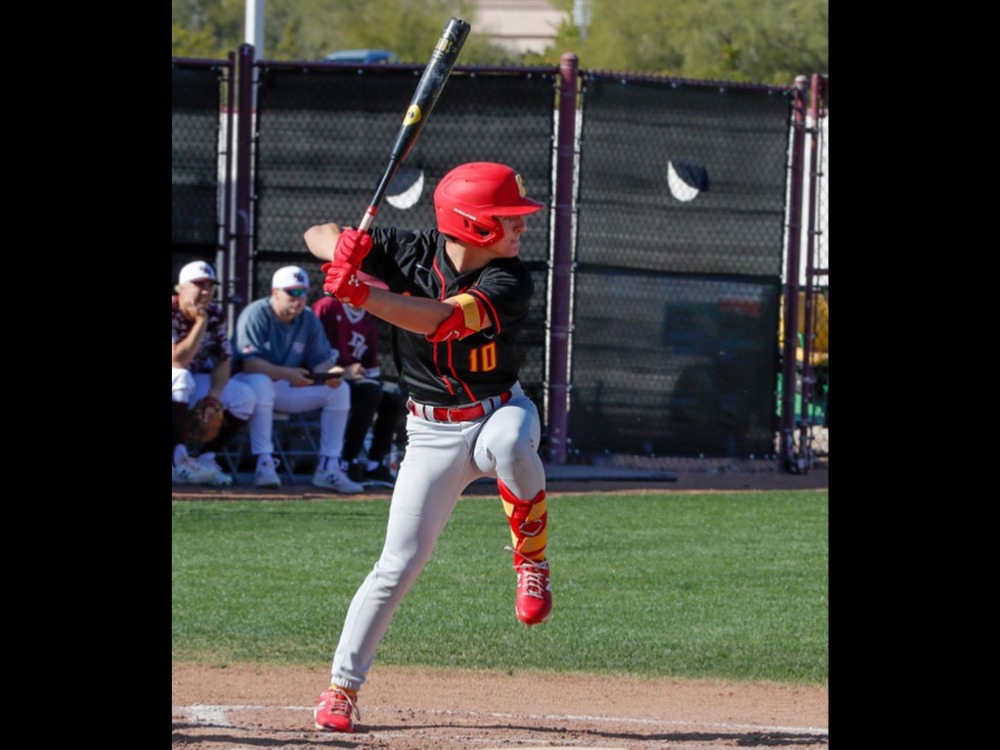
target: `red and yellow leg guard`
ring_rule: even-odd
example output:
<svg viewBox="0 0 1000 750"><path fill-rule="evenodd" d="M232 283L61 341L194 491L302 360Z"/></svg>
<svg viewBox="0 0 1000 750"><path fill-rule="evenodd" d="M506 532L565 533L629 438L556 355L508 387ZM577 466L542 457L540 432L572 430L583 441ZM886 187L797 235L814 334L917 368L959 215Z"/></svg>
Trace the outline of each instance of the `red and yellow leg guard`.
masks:
<svg viewBox="0 0 1000 750"><path fill-rule="evenodd" d="M515 565L519 562L518 558L540 562L546 560L545 549L547 542L547 504L544 490L539 491L535 497L529 500L518 499L502 481L498 479L498 486L504 509L510 525L512 542L515 553Z"/></svg>

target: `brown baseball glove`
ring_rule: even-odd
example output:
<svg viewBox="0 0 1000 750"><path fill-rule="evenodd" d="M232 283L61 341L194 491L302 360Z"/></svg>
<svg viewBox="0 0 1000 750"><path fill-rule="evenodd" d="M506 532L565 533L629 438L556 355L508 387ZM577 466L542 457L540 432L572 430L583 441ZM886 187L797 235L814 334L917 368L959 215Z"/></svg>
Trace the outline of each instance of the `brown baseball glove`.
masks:
<svg viewBox="0 0 1000 750"><path fill-rule="evenodd" d="M212 396L205 396L192 407L189 414L187 441L196 444L206 443L218 436L223 423L223 417L224 411L220 402Z"/></svg>

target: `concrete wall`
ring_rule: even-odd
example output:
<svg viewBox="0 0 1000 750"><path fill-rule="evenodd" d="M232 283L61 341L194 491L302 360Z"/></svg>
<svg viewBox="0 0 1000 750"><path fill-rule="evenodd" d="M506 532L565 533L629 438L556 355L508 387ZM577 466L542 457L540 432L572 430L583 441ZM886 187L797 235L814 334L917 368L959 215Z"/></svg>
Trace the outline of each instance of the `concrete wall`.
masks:
<svg viewBox="0 0 1000 750"><path fill-rule="evenodd" d="M481 0L477 3L476 26L472 32L487 35L493 43L508 47L519 52L543 52L550 44L562 22L571 20L571 13L558 10L545 0Z"/></svg>

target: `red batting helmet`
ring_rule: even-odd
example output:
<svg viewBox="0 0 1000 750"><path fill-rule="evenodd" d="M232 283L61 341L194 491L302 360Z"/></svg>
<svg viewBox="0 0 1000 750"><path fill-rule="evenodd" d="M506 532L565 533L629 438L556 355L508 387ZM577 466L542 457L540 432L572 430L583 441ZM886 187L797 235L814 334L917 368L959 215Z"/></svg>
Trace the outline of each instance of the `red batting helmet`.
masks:
<svg viewBox="0 0 1000 750"><path fill-rule="evenodd" d="M495 217L525 215L533 213L544 207L543 203L527 198L521 176L508 166L490 162L474 162L458 166L444 176L435 190L434 201L439 232L459 240L482 248L492 244L504 236L502 225Z"/></svg>

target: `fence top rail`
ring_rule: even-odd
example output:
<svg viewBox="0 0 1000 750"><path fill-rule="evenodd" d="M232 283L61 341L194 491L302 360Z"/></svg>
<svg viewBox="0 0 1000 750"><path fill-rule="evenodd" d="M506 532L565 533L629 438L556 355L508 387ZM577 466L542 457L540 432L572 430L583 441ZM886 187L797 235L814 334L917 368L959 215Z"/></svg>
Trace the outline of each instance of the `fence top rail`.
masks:
<svg viewBox="0 0 1000 750"><path fill-rule="evenodd" d="M230 67L231 63L226 60L219 60L199 58L172 57L172 67L205 68Z"/></svg>
<svg viewBox="0 0 1000 750"><path fill-rule="evenodd" d="M717 79L693 79L651 74L606 70L590 70L581 68L578 72L579 77L589 80L616 80L667 83L676 87L683 86L763 91L786 94L795 90L795 83L784 86ZM426 67L424 63L370 63L307 61L283 61L262 59L253 61L254 66L276 69L292 69L361 70L365 72L397 72L401 71L420 72ZM473 74L530 74L549 75L560 74L560 65L540 66L457 65L452 71ZM172 57L172 64L189 67L229 66L229 61L200 58ZM828 76L822 76L824 85Z"/></svg>
<svg viewBox="0 0 1000 750"><path fill-rule="evenodd" d="M718 79L693 79L660 75L608 70L592 70L580 68L577 75L586 80L614 80L670 84L675 87L686 86L698 88L717 88L789 94L795 90L795 83L785 86ZM367 63L312 61L283 61L262 59L253 61L255 67L278 69L358 70L365 72L376 72L397 73L401 71L420 72L426 67L424 63ZM452 71L473 74L522 74L557 75L562 71L560 65L544 66L457 65ZM172 63L179 66L198 67L229 66L228 61L199 58L172 57Z"/></svg>
<svg viewBox="0 0 1000 750"><path fill-rule="evenodd" d="M649 82L665 84L671 84L675 87L686 86L697 88L716 88L761 91L772 93L791 94L795 88L794 83L787 86L722 80L701 79L691 79L657 75L603 70L581 70L581 76L588 80L616 80Z"/></svg>
<svg viewBox="0 0 1000 750"><path fill-rule="evenodd" d="M376 73L422 72L427 65L420 63L361 63L310 61L278 61L266 60L255 60L254 65L260 68L301 70L306 69L335 70L355 70ZM456 64L452 71L473 74L525 74L554 75L560 72L560 66L500 66L460 65Z"/></svg>

